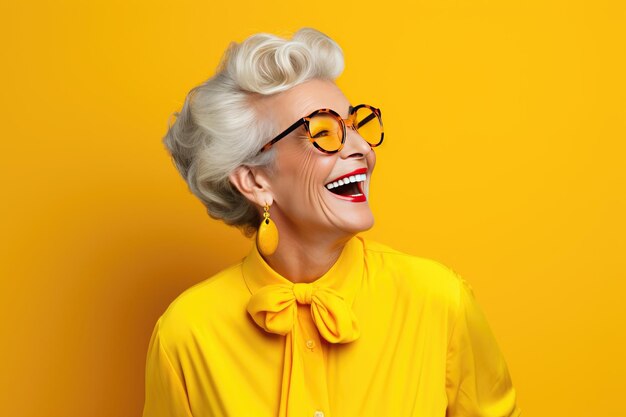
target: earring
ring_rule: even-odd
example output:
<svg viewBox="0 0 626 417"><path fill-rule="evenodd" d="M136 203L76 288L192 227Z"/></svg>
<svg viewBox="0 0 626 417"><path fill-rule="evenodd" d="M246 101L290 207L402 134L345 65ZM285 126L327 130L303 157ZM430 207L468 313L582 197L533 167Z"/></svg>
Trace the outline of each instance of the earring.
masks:
<svg viewBox="0 0 626 417"><path fill-rule="evenodd" d="M259 227L256 238L257 247L260 253L265 256L272 255L276 250L278 243L278 231L274 222L270 220L269 205L266 203L264 207L263 219Z"/></svg>

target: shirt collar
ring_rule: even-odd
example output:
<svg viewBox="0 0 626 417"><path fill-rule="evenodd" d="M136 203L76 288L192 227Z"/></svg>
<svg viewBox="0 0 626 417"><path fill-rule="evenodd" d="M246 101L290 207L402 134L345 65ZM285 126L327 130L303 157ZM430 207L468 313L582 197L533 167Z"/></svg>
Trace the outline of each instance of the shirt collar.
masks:
<svg viewBox="0 0 626 417"><path fill-rule="evenodd" d="M364 245L361 237L355 236L346 243L339 257L333 266L324 274L312 283L316 286L321 286L333 289L341 294L346 302L351 306L357 291L361 285L364 268ZM278 284L293 284L292 282L272 269L261 256L255 242L249 255L243 260L242 267L243 278L252 294L256 293L259 289L267 285Z"/></svg>

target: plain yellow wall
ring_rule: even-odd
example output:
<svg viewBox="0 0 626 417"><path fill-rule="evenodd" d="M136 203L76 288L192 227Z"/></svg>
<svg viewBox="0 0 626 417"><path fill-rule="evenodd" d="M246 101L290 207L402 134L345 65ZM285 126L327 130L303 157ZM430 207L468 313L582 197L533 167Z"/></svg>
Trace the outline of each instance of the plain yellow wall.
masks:
<svg viewBox="0 0 626 417"><path fill-rule="evenodd" d="M7 416L102 417L140 415L143 403L144 366L148 340L156 319L179 293L246 255L250 244L239 232L209 218L174 169L161 143L169 114L179 108L188 90L211 75L228 43L262 31L288 35L302 26L313 26L332 36L344 48L347 68L338 82L353 103L366 102L382 108L387 140L379 150L371 201L377 225L365 235L401 250L442 261L471 282L506 356L525 416L579 416L620 415L626 370L624 332L626 322L625 281L626 126L625 49L626 8L623 1L370 1L113 1L5 2L0 6L2 45L2 93L1 314L0 414Z"/></svg>

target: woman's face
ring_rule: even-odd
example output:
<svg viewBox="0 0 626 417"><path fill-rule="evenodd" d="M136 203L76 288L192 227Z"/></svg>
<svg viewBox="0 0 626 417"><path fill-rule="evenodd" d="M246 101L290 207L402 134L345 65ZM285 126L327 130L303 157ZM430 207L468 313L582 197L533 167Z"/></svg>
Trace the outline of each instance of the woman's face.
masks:
<svg viewBox="0 0 626 417"><path fill-rule="evenodd" d="M275 144L276 158L276 169L268 179L273 200L270 213L282 234L286 226L296 233L326 234L343 236L352 235L372 227L374 220L368 201L370 178L376 162L375 153L364 139L353 129L347 128L344 146L338 153L326 154L313 147L302 126ZM350 103L337 86L331 81L311 80L282 93L264 98L261 104L262 111L275 122L277 135L299 119L321 108L330 108L346 119L348 115ZM326 185L357 171L363 172L366 177L364 183L329 190ZM365 196L359 196L361 188Z"/></svg>

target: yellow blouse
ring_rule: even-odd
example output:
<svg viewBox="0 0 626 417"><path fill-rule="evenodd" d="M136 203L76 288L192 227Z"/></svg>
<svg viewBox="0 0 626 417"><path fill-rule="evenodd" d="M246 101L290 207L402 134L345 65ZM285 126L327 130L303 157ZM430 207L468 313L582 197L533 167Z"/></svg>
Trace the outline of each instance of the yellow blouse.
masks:
<svg viewBox="0 0 626 417"><path fill-rule="evenodd" d="M327 273L310 284L294 284L271 269L255 248L239 263L188 289L175 299L157 322L149 346L146 365L146 389L143 417L277 417L384 417L519 416L520 412L505 361L469 285L458 274L436 261L408 255L357 236L347 243L337 261Z"/></svg>

